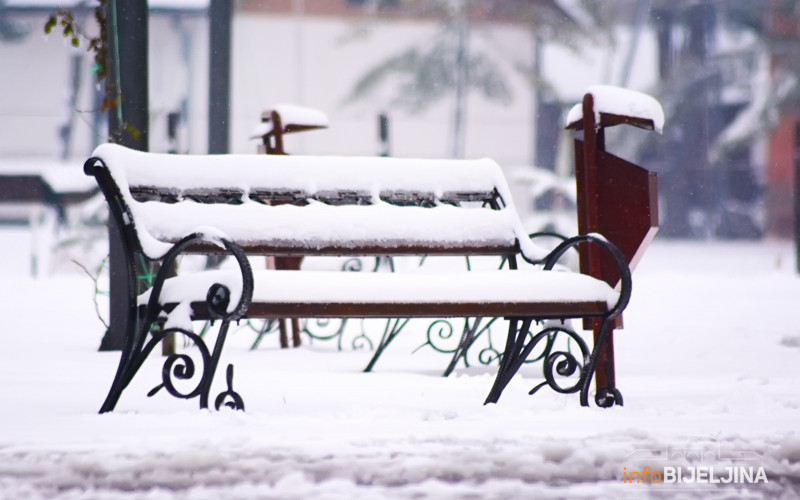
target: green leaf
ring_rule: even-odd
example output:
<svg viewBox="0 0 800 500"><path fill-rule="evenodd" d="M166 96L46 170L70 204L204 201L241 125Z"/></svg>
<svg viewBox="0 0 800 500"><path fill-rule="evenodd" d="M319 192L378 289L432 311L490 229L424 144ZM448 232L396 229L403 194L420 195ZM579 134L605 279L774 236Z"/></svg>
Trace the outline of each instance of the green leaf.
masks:
<svg viewBox="0 0 800 500"><path fill-rule="evenodd" d="M135 140L138 140L141 134L141 132L130 124L125 124L124 130Z"/></svg>
<svg viewBox="0 0 800 500"><path fill-rule="evenodd" d="M55 15L51 15L48 19L44 26L44 30L45 34L50 34L57 23L57 21Z"/></svg>

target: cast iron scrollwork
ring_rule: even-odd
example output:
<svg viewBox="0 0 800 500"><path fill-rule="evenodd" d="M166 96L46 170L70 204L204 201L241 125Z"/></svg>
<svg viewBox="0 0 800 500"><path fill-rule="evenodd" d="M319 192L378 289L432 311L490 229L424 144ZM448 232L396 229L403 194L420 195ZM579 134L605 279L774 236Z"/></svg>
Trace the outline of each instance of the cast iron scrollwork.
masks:
<svg viewBox="0 0 800 500"><path fill-rule="evenodd" d="M595 244L609 255L617 267L619 276L619 296L615 305L601 318L600 326L595 339L595 344L585 363L581 379L580 400L582 406L589 406L588 399L588 393L597 363L599 354L615 319L622 313L630 300L632 288L632 281L631 272L625 257L617 247L600 235L592 234L575 236L563 242L554 249L544 260L544 270L551 270L562 255L570 249L580 244ZM616 405L622 405L623 401L622 396L618 389L612 386L599 388L595 396L595 402L598 406L606 408ZM609 376L608 380L613 380Z"/></svg>
<svg viewBox="0 0 800 500"><path fill-rule="evenodd" d="M352 331L352 328L348 329L347 325L352 323L353 319L349 318L315 318L304 320L302 328L302 332L306 334L311 341L325 341L336 340L337 350L342 352L345 343L347 330ZM349 344L349 348L355 350L367 347L371 350L373 346L372 342L364 332L363 321L361 318L361 323L360 333L354 337Z"/></svg>
<svg viewBox="0 0 800 500"><path fill-rule="evenodd" d="M425 346L429 346L437 352L445 354L452 354L457 350L458 346L450 348L441 344L441 341L445 343L453 339L455 330L451 322L446 319L436 319L430 323L426 332L426 342L415 349L414 353Z"/></svg>
<svg viewBox="0 0 800 500"><path fill-rule="evenodd" d="M526 358L535 345L546 338L547 342L543 353L538 359L544 358L543 373L545 380L530 391L531 395L544 386L548 386L558 393L567 394L576 392L580 389L583 376L583 364L589 355L589 349L582 337L572 330L562 326L552 326L544 329L536 335L531 340L522 355ZM572 353L570 347L566 350L552 350L560 333L567 336L570 342L576 342L580 351L580 360ZM567 386L560 385L555 377L570 377L577 374L575 383Z"/></svg>
<svg viewBox="0 0 800 500"><path fill-rule="evenodd" d="M136 338L123 352L121 363L111 389L100 412L112 411L122 392L137 372L154 347L170 333L177 332L184 334L198 348L202 361L202 369L199 373L192 358L185 354L171 354L162 367L162 383L151 390L147 396L152 396L164 387L173 396L184 399L199 398L201 408L208 408L210 390L230 323L243 317L251 303L253 291L253 274L245 253L239 246L223 237L211 237L201 232L196 232L182 239L171 248L161 261L161 266L151 289L149 298L137 330ZM223 284L215 283L209 287L205 303L212 320L221 320L213 351L209 350L201 336L180 327L164 328L164 315L168 312L160 301L161 292L177 257L190 246L202 241L212 241L224 247L237 261L242 280L242 290L238 302L230 311L231 290ZM243 409L242 399L232 388L233 367L229 364L227 381L228 387L217 400L220 406L225 398L231 400L224 405ZM198 378L197 385L186 391L179 390L177 382Z"/></svg>
<svg viewBox="0 0 800 500"><path fill-rule="evenodd" d="M344 261L341 267L341 271L346 272L366 272L365 270L364 257L350 257ZM384 264L388 268L390 272L394 272L394 258L391 256L385 255L387 256L374 256L374 264L371 272L378 272Z"/></svg>
<svg viewBox="0 0 800 500"><path fill-rule="evenodd" d="M452 322L447 319L438 319L431 322L428 327L426 334L426 342L418 347L414 352L425 347L429 346L436 351L445 354L452 354L452 359L442 375L449 376L457 365L459 360L463 359L465 367L469 367L468 352L478 338L485 334L486 344L478 353L477 359L480 364L487 365L497 362L502 354L493 344L491 334L491 327L499 318L464 318L464 326L460 337L455 345L451 347L446 345L448 342L453 343L455 329Z"/></svg>
<svg viewBox="0 0 800 500"><path fill-rule="evenodd" d="M162 383L151 389L147 396L152 397L163 388L172 396L183 399L189 399L199 396L202 389L202 376L195 377L196 370L193 358L189 355L176 353L168 356L162 368ZM198 335L193 332L178 328L170 328L151 333L152 337L151 341L154 345L171 333L181 333L195 345L200 353L202 361L202 368L201 375L206 372L211 356L205 344ZM175 380L186 381L198 377L195 388L189 391L181 391L176 385Z"/></svg>
<svg viewBox="0 0 800 500"><path fill-rule="evenodd" d="M582 406L588 406L588 393L597 364L597 360L614 319L620 315L629 302L631 293L631 273L624 256L617 247L598 235L590 234L566 239L540 261L532 261L522 254L523 259L535 265L542 265L545 271L551 271L565 252L581 244L595 244L608 253L618 268L619 276L619 295L616 303L604 314L585 315L589 318L594 318L600 322L593 349L590 351L580 336L565 326L546 325L541 331L531 338L530 329L536 318L510 318L506 344L496 378L485 403L496 403L504 389L539 342L547 339L543 355L545 382L535 387L530 391L531 395L546 384L559 393L569 393L580 392L580 401ZM598 406L605 407L622 404L622 397L619 391L613 387L613 380L610 387L599 388L595 396L595 401ZM583 359L582 362L569 351L553 351L553 344L558 334L563 334L578 345ZM577 374L577 382L566 386L559 384L556 377L569 377Z"/></svg>

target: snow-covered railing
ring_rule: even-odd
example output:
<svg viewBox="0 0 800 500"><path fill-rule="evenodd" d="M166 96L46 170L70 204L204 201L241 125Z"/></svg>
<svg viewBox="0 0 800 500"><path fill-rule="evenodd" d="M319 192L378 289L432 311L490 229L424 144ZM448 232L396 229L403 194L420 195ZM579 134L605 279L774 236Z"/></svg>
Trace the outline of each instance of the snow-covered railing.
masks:
<svg viewBox="0 0 800 500"><path fill-rule="evenodd" d="M599 234L571 238L550 253L538 246L524 233L499 166L491 160L430 160L379 158L242 155L185 156L144 153L109 144L98 147L83 168L98 180L123 239L129 285L127 341L114 382L101 411L112 411L122 392L155 345L171 332L182 332L197 345L204 362L197 388L185 393L176 388L173 379L188 378L195 372L192 360L183 354L169 356L163 371L163 382L151 394L163 387L178 398L200 397L200 407L208 407L210 388L229 323L244 317L273 318L317 318L510 317L508 340L495 383L486 401L493 403L539 341L551 345L555 335L567 335L582 351L579 358L568 352L550 352L544 366L546 385L565 393L581 391L585 403L595 359L580 336L566 326L548 326L537 333L534 327L547 319L598 318L607 324L622 312L630 297L630 274L621 254ZM429 274L373 274L299 271L251 270L247 255L496 255L505 257L510 269L485 273L460 271ZM622 282L618 290L599 279L555 268L564 251L581 244L592 244L610 254ZM234 256L239 268L233 271L203 271L168 277L177 256L184 252L222 253ZM162 265L151 289L137 298L133 255L139 252ZM192 329L192 320L222 319L213 352ZM232 366L228 366L228 387L215 403L242 407L241 398L232 390ZM397 321L386 332L368 369L408 321ZM568 386L561 386L555 377L573 376ZM533 265L518 270L521 260Z"/></svg>

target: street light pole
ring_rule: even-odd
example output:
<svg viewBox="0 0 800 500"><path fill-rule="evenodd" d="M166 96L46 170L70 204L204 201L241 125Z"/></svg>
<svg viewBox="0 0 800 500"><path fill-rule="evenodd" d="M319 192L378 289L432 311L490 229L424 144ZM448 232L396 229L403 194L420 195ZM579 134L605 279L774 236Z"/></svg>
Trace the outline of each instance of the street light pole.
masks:
<svg viewBox="0 0 800 500"><path fill-rule="evenodd" d="M231 0L211 0L209 7L209 114L208 133L208 153L213 154L229 153L230 107L230 64L232 5Z"/></svg>
<svg viewBox="0 0 800 500"><path fill-rule="evenodd" d="M146 0L110 0L106 6L108 58L109 64L107 85L111 85L116 103L109 111L109 136L112 141L130 148L145 151L149 150L148 137L149 114L148 109L148 9ZM109 218L109 291L110 297L109 326L101 343L100 350L121 350L124 345L128 311L127 302L127 284L121 235L112 218Z"/></svg>

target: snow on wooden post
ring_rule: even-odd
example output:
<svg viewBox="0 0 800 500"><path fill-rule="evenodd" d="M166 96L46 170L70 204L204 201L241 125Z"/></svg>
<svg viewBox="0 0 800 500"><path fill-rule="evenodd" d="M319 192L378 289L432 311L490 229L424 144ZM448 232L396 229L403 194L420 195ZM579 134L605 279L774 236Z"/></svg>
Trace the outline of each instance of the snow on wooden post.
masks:
<svg viewBox="0 0 800 500"><path fill-rule="evenodd" d="M263 143L259 148L259 153L274 154L286 154L282 137L286 134L324 128L328 127L328 117L324 112L314 109L288 104L281 104L261 114L261 122L251 135L252 138L261 138Z"/></svg>
<svg viewBox="0 0 800 500"><path fill-rule="evenodd" d="M324 128L328 127L328 118L326 114L315 109L286 104L274 106L274 109L263 112L261 117L262 121L251 136L262 139L262 143L258 148L258 153L286 155L283 139L284 134ZM267 266L280 270L299 270L302 262L302 257L285 256L268 257ZM289 344L285 318L278 318L279 326L280 344L282 348L288 348ZM299 323L297 318L291 318L292 345L298 348L301 344Z"/></svg>
<svg viewBox="0 0 800 500"><path fill-rule="evenodd" d="M618 87L594 86L588 89L581 103L572 108L567 119L567 128L582 133L583 137L575 139L575 164L577 189L578 227L580 234L599 233L620 248L633 270L658 229L658 215L656 174L615 156L605 151L605 128L621 124L627 124L661 133L664 121L663 111L658 101L647 95ZM614 287L620 277L615 276L613 263L596 249L588 245L580 251L580 267L582 272L603 280ZM613 330L607 337L596 367L596 388L615 387L613 337ZM600 327L600 320L585 320L584 328L593 330L596 340ZM621 316L615 327L621 327Z"/></svg>

